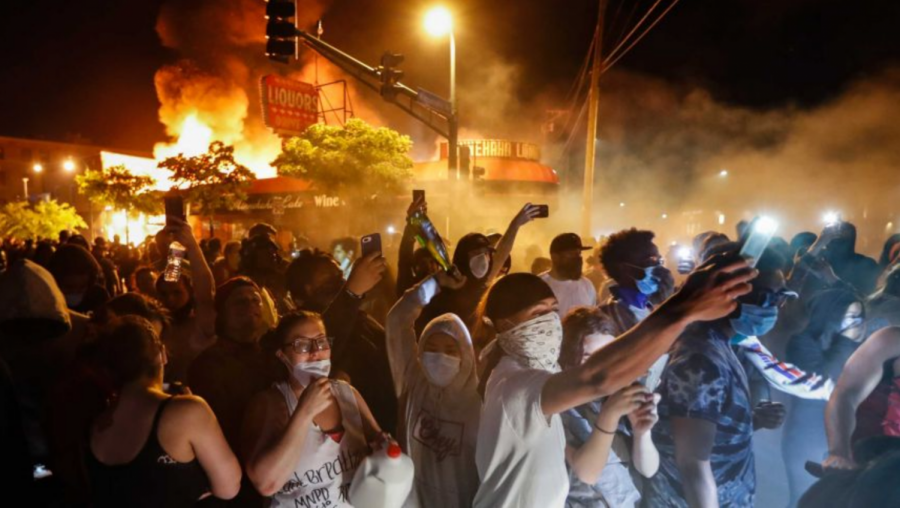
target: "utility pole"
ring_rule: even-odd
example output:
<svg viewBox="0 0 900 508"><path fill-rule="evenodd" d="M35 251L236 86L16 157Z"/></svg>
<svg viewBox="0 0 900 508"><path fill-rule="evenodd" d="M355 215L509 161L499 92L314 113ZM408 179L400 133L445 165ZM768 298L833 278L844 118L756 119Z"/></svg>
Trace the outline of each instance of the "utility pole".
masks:
<svg viewBox="0 0 900 508"><path fill-rule="evenodd" d="M593 235L591 226L595 168L597 124L599 97L599 78L603 70L602 47L604 20L608 0L599 0L598 20L595 35L591 73L591 78L588 101L587 140L586 144L582 214L582 236L589 237Z"/></svg>

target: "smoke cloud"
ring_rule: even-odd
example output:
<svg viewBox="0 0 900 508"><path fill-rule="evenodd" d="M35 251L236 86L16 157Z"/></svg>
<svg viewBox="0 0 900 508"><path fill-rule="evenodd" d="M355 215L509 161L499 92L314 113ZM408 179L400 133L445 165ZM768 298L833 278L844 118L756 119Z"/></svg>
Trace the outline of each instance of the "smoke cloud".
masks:
<svg viewBox="0 0 900 508"><path fill-rule="evenodd" d="M821 228L821 214L834 209L859 226L862 249L875 252L884 236L900 227L896 210L900 189L896 174L900 159L900 69L890 67L879 74L860 78L827 103L808 109L792 106L766 110L745 108L717 100L712 92L693 83L673 83L616 69L602 76L593 228L595 237L631 225L657 230L661 242L685 242L702 230L717 229L732 234L735 222L766 212L782 220L781 236ZM156 87L162 103L160 118L173 136L190 108L248 158L272 160L280 142L261 123L258 90L259 76L279 71L311 83L347 79L354 114L373 124L389 126L414 138L413 158L417 160L436 159L439 138L425 126L413 120L321 58L316 67L312 51L304 51L302 66L276 67L263 57L264 2L256 0L204 0L167 3L159 16L158 31L163 42L191 61L159 70ZM492 49L487 35L461 34L461 54L458 84L462 138L506 138L543 144L544 162L558 170L564 184L551 219L530 225L519 244L522 249L533 243L545 249L553 235L563 230L579 231L584 141L583 121L564 153L565 140L546 140L541 129L547 110L562 107L564 90L528 91L519 62ZM407 29L411 20L398 18L398 30L383 30L381 25L358 26L356 31L331 34L326 20L326 40L374 65L380 52L389 49L407 54L405 84L447 94L446 43L424 44L422 36ZM520 203L495 196L475 201L478 213L453 224L451 238L472 230L503 230ZM325 13L329 2L304 2L301 24L311 27ZM325 92L333 107L344 102L337 87ZM438 225L444 224L440 209L433 207Z"/></svg>

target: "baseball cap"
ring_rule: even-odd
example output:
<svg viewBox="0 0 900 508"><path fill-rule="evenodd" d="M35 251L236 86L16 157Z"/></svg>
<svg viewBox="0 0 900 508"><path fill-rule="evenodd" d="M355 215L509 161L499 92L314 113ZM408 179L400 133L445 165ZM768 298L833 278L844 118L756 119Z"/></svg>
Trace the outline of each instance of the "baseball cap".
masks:
<svg viewBox="0 0 900 508"><path fill-rule="evenodd" d="M574 233L564 233L555 237L552 242L550 248L550 253L557 253L572 250L591 250L590 246L584 246L580 237Z"/></svg>

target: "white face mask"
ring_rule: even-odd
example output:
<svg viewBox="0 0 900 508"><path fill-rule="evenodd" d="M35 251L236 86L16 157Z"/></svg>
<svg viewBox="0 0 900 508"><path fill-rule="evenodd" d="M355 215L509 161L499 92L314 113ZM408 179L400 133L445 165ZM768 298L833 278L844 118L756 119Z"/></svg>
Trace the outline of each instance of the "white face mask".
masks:
<svg viewBox="0 0 900 508"><path fill-rule="evenodd" d="M469 262L469 267L472 274L477 280L483 278L487 275L490 265L490 254L483 254L471 258Z"/></svg>
<svg viewBox="0 0 900 508"><path fill-rule="evenodd" d="M563 335L561 320L557 312L549 312L525 322L497 336L498 343L506 354L512 357L529 367L558 373L560 369L558 362Z"/></svg>
<svg viewBox="0 0 900 508"><path fill-rule="evenodd" d="M443 388L449 385L456 377L460 371L461 359L440 353L430 352L424 352L422 355L422 364L427 378L435 385Z"/></svg>
<svg viewBox="0 0 900 508"><path fill-rule="evenodd" d="M323 377L328 377L330 372L331 364L330 359L308 362L301 362L291 367L292 375L302 386L307 387L313 380Z"/></svg>

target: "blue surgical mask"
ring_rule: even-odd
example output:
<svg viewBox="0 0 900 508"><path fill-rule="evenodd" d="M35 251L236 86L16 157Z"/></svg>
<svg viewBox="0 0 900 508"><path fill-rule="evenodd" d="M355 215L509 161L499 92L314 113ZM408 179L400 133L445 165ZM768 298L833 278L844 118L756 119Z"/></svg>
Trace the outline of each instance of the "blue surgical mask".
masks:
<svg viewBox="0 0 900 508"><path fill-rule="evenodd" d="M650 296L658 292L659 288L659 280L652 274L656 266L649 266L644 269L645 274L643 278L636 281L636 288L644 295Z"/></svg>
<svg viewBox="0 0 900 508"><path fill-rule="evenodd" d="M730 323L735 332L741 336L746 337L754 336L760 337L766 334L772 330L776 324L779 312L777 307L763 307L755 305L742 303L741 308L740 317L731 319Z"/></svg>

